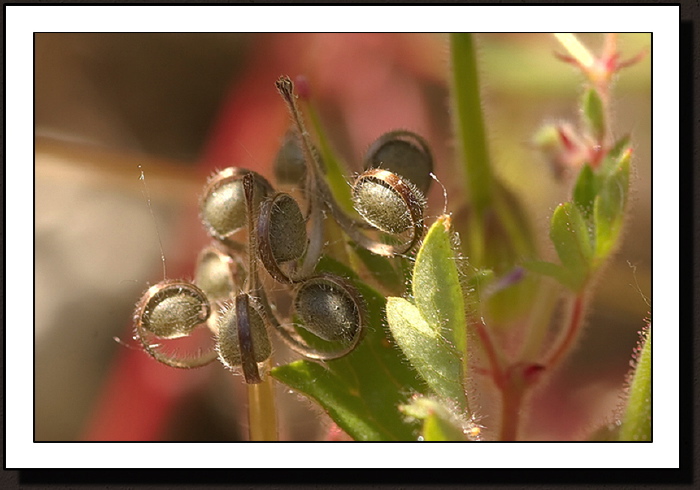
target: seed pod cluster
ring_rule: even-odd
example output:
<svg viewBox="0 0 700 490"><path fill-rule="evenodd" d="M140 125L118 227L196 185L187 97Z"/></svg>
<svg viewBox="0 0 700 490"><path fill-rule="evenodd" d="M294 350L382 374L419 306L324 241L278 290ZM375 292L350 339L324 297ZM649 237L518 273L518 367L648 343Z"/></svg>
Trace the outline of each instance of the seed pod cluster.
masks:
<svg viewBox="0 0 700 490"><path fill-rule="evenodd" d="M290 79L282 76L277 82L277 88L290 110L295 127L288 132L273 165L277 183L291 185L306 203L302 208L291 193L279 192L260 174L232 166L216 173L206 183L199 202L201 222L214 242L199 254L194 284L184 281L165 281L149 289L137 306L135 317L138 335L146 351L158 360L174 367L196 367L217 358L229 369L241 371L247 383L259 383L262 378L260 370L273 353L267 331L275 330L290 347L308 358L321 360L334 359L350 353L362 339L366 322L365 302L352 280L315 270L325 247L324 221L327 214L333 217L351 240L375 253L390 256L407 252L419 242L423 232L424 192L428 190L433 164L429 147L423 138L408 131L393 131L382 136L370 146L364 160L364 171L355 181L352 191L353 203L363 221L349 215L336 203L325 179L324 165L304 126ZM175 339L189 336L205 322L216 335L216 347L193 361L166 354L153 346L149 339ZM283 292L288 293L290 306L287 317L280 319L281 309L271 303ZM381 234L395 235L401 243L388 245ZM269 275L261 277L260 264ZM211 302L219 307L212 312Z"/></svg>

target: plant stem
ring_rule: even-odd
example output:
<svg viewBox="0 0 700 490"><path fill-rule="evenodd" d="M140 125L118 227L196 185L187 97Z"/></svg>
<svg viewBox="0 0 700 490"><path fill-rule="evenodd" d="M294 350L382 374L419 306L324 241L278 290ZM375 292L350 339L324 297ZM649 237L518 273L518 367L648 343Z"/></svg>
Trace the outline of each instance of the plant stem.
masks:
<svg viewBox="0 0 700 490"><path fill-rule="evenodd" d="M516 441L519 426L520 416L520 409L525 392L525 388L516 382L509 382L507 387L502 392L502 405L501 424L499 438L500 441Z"/></svg>
<svg viewBox="0 0 700 490"><path fill-rule="evenodd" d="M452 33L450 37L453 79L452 93L453 91L455 126L459 143L459 151L463 160L465 177L471 203L479 215L491 203L493 190L493 178L487 144L479 90L475 51L471 34L467 33Z"/></svg>
<svg viewBox="0 0 700 490"><path fill-rule="evenodd" d="M585 294L582 290L574 297L573 301L568 325L563 338L560 344L552 353L544 364L550 370L563 359L570 349L579 332L583 322Z"/></svg>
<svg viewBox="0 0 700 490"><path fill-rule="evenodd" d="M467 192L466 203L471 210L465 235L469 247L471 260L474 265L492 268L494 265L489 258L492 236L487 232L489 212L493 212L505 229L509 247L517 256L530 256L534 249L525 218L518 209L521 205L509 192L494 174L488 146L485 124L480 95L476 55L472 35L468 33L452 33L450 37L452 71L451 90L452 108L458 155L461 162L462 172Z"/></svg>
<svg viewBox="0 0 700 490"><path fill-rule="evenodd" d="M344 211L353 214L354 210L350 188L345 176L349 173L332 148L328 138L324 131L317 111L314 105L309 101L306 105L309 118L317 136L318 140L326 177L333 196Z"/></svg>
<svg viewBox="0 0 700 490"><path fill-rule="evenodd" d="M501 394L502 406L500 431L498 440L503 441L516 441L519 423L519 415L520 409L526 388L523 384L521 379L516 379L511 376L510 370L504 368L493 343L484 325L479 322L475 322L477 334L485 351L491 367L491 374L495 384Z"/></svg>
<svg viewBox="0 0 700 490"><path fill-rule="evenodd" d="M500 383L496 380L497 385L501 391L502 397L502 404L501 425L499 437L499 441L513 441L517 440L520 417L520 411L525 395L533 385L533 380L523 379L522 373L510 369L505 372L501 371L500 376ZM568 353L581 328L584 313L585 295L581 291L575 297L572 305L570 319L563 340L550 356L545 365L550 370Z"/></svg>
<svg viewBox="0 0 700 490"><path fill-rule="evenodd" d="M277 426L277 420L275 408L274 389L272 378L268 374L261 383L252 384L248 384L249 438L250 441L274 441L278 440Z"/></svg>

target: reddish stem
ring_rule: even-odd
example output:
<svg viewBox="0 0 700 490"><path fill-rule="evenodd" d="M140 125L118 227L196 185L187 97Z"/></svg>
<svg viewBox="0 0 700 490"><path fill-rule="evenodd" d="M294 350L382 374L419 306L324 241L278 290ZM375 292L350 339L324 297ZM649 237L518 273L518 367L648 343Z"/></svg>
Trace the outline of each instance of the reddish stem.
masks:
<svg viewBox="0 0 700 490"><path fill-rule="evenodd" d="M545 364L550 370L568 353L581 328L584 309L584 293L579 293L574 299L571 311L570 321L563 339L560 344L549 357Z"/></svg>
<svg viewBox="0 0 700 490"><path fill-rule="evenodd" d="M483 323L475 321L476 330L491 366L491 372L495 383L500 390L505 389L505 375L500 360L493 343Z"/></svg>
<svg viewBox="0 0 700 490"><path fill-rule="evenodd" d="M516 441L520 419L519 412L525 392L525 387L516 380L511 380L506 388L502 390L502 405L501 424L499 438L500 441Z"/></svg>
<svg viewBox="0 0 700 490"><path fill-rule="evenodd" d="M520 409L527 390L537 382L538 374L545 368L550 370L568 353L577 337L582 325L585 298L583 293L579 293L574 299L571 310L570 319L562 341L550 356L546 363L520 366L516 363L507 368L503 367L492 340L484 325L479 321L474 322L476 330L491 366L491 372L494 382L501 393L502 403L501 423L499 441L513 441L517 440L520 417Z"/></svg>

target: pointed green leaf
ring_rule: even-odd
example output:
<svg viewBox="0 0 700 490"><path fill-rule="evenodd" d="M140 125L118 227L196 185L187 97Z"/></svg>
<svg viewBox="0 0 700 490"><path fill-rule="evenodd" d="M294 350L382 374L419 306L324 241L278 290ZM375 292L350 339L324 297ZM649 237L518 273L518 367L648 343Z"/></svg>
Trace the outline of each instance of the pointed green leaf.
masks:
<svg viewBox="0 0 700 490"><path fill-rule="evenodd" d="M651 326L646 331L646 338L640 352L633 378L630 387L629 396L619 437L621 441L651 441L651 335Z"/></svg>
<svg viewBox="0 0 700 490"><path fill-rule="evenodd" d="M353 352L342 358L325 362L321 364L306 360L298 361L272 369L271 376L319 403L322 407L344 431L356 440L416 440L419 425L407 422L399 410L399 406L406 403L412 394L425 392L429 389L417 372L413 369L385 327L385 298L363 283L357 281L355 274L342 264L325 257L319 263L318 270L336 274L352 279L365 300L368 317L367 333Z"/></svg>
<svg viewBox="0 0 700 490"><path fill-rule="evenodd" d="M412 278L412 290L415 304L423 318L427 321L431 328L450 341L459 352L466 353L466 324L464 299L452 243L451 220L449 216L442 216L431 226L417 255Z"/></svg>
<svg viewBox="0 0 700 490"><path fill-rule="evenodd" d="M586 224L577 206L570 202L559 205L555 211L551 221L550 236L564 268L568 270L571 282L576 285L576 290L582 286L588 275L592 253L591 242Z"/></svg>
<svg viewBox="0 0 700 490"><path fill-rule="evenodd" d="M590 88L583 94L582 106L585 122L588 127L597 140L601 141L606 131L605 114L603 102L596 89Z"/></svg>
<svg viewBox="0 0 700 490"><path fill-rule="evenodd" d="M608 153L613 159L617 160L628 147L630 142L630 135L624 135L615 142L612 147Z"/></svg>
<svg viewBox="0 0 700 490"><path fill-rule="evenodd" d="M417 307L403 298L389 297L386 308L389 326L396 341L410 362L435 392L439 395L456 403L466 411L467 403L462 382L462 360L460 355L450 343L422 317Z"/></svg>
<svg viewBox="0 0 700 490"><path fill-rule="evenodd" d="M592 216L594 201L597 194L599 185L595 175L589 164L584 165L579 174L573 193L573 201L578 207L585 219L588 219Z"/></svg>
<svg viewBox="0 0 700 490"><path fill-rule="evenodd" d="M603 161L596 173L604 179L617 169L618 169L625 158L629 158L630 154L630 147L629 149L630 139L629 135L625 135L615 142Z"/></svg>
<svg viewBox="0 0 700 490"><path fill-rule="evenodd" d="M598 259L604 259L612 252L616 245L623 224L629 184L629 152L625 152L618 167L605 181L599 194L594 202L594 217L596 233L596 247L595 254Z"/></svg>

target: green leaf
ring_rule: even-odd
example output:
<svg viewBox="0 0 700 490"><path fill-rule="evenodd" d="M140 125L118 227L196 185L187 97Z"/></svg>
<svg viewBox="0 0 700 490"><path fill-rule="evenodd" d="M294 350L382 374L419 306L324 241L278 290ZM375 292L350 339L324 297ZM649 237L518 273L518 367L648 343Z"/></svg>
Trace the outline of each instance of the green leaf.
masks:
<svg viewBox="0 0 700 490"><path fill-rule="evenodd" d="M646 331L644 344L641 349L629 391L629 396L619 437L620 441L651 441L651 334L651 325Z"/></svg>
<svg viewBox="0 0 700 490"><path fill-rule="evenodd" d="M424 397L415 398L409 405L401 406L402 410L406 415L423 421L423 427L421 433L424 441L467 441L463 431L462 424L455 418L450 409L446 407L438 401Z"/></svg>
<svg viewBox="0 0 700 490"><path fill-rule="evenodd" d="M418 434L419 424L407 422L399 411L399 406L405 404L413 393L426 393L428 387L408 361L384 327L385 298L370 287L356 280L355 274L343 265L324 256L317 269L352 279L366 302L368 318L367 333L353 352L340 359L327 361L322 364L306 360L298 361L272 369L271 373L273 377L319 403L323 408L343 430L356 440L415 440Z"/></svg>
<svg viewBox="0 0 700 490"><path fill-rule="evenodd" d="M629 150L630 139L629 135L621 137L617 142L616 141L604 159L600 167L596 173L604 179L617 169L618 169L623 160L630 157L630 148Z"/></svg>
<svg viewBox="0 0 700 490"><path fill-rule="evenodd" d="M598 141L602 140L606 130L605 115L603 102L600 96L596 90L590 87L583 95L582 106L585 123Z"/></svg>
<svg viewBox="0 0 700 490"><path fill-rule="evenodd" d="M559 205L555 211L551 221L550 236L563 266L568 272L569 279L577 290L582 286L587 278L593 253L588 229L580 212L575 204L568 202Z"/></svg>
<svg viewBox="0 0 700 490"><path fill-rule="evenodd" d="M344 380L332 371L316 363L303 360L272 369L273 377L298 391L304 393L318 401L331 417L352 437L356 440L394 440L393 434L385 430L380 423L367 413L367 409L360 398L353 395Z"/></svg>
<svg viewBox="0 0 700 490"><path fill-rule="evenodd" d="M596 234L596 248L595 253L597 260L605 259L614 249L617 244L621 229L623 224L629 185L629 152L625 152L621 159L618 167L604 182L601 190L594 203L594 218Z"/></svg>
<svg viewBox="0 0 700 490"><path fill-rule="evenodd" d="M586 164L582 168L577 179L573 194L573 201L587 220L592 216L595 197L597 196L599 185L598 181L590 165Z"/></svg>
<svg viewBox="0 0 700 490"><path fill-rule="evenodd" d="M431 328L450 341L459 352L466 353L467 346L465 309L464 298L452 243L451 220L449 216L440 216L430 228L416 257L412 280L412 290L415 304L423 318L427 321Z"/></svg>
<svg viewBox="0 0 700 490"><path fill-rule="evenodd" d="M423 318L416 306L403 298L389 297L386 308L388 322L392 333L398 344L411 363L429 385L437 394L458 404L463 409L467 410L467 403L462 382L462 360L460 355L447 339L446 339Z"/></svg>
<svg viewBox="0 0 700 490"><path fill-rule="evenodd" d="M608 156L612 157L613 159L617 160L628 147L630 142L630 135L624 135L614 143L612 147L608 153Z"/></svg>

